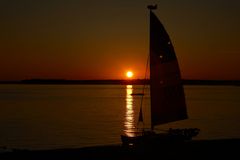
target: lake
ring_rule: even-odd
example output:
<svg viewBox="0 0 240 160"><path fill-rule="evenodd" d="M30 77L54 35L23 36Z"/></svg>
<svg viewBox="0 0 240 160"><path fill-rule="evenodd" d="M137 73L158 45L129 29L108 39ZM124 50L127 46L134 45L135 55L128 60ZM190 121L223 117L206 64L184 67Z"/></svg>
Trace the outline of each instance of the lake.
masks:
<svg viewBox="0 0 240 160"><path fill-rule="evenodd" d="M137 96L132 96L131 93L139 93L142 89L142 85L12 85L2 85L0 87L0 147L24 149L42 149L65 148L70 148L112 144L121 143L120 136L123 132L131 131L135 126L138 116L141 97ZM186 98L187 108L189 119L167 124L157 127L157 129L180 128L198 128L201 130L199 134L195 139L240 138L240 87L234 86L186 85L184 87ZM148 119L149 115L147 110L150 104L149 100L149 88L146 86L145 97L143 103L145 114L143 119Z"/></svg>

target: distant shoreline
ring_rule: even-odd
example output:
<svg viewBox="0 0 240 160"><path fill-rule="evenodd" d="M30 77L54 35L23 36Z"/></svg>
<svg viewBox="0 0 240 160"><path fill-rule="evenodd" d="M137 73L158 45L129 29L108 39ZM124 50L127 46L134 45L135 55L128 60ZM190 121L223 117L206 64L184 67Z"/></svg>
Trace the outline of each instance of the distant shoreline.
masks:
<svg viewBox="0 0 240 160"><path fill-rule="evenodd" d="M149 84L149 80L140 79L126 80L116 80L112 79L106 80L76 80L56 79L25 79L27 80L13 81L0 81L0 84L47 84L66 85L74 85L79 84L83 85L86 84L107 85L138 85ZM227 85L240 86L240 80L184 80L182 81L184 85Z"/></svg>

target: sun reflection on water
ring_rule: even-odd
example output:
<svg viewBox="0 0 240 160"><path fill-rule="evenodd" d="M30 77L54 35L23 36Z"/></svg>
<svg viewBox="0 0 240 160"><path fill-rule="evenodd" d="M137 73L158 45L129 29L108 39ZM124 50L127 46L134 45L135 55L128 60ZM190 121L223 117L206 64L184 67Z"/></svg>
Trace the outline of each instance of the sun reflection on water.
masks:
<svg viewBox="0 0 240 160"><path fill-rule="evenodd" d="M126 110L125 115L124 130L125 134L129 136L133 136L134 135L133 131L134 133L135 121L134 115L133 102L133 96L131 95L133 92L133 86L131 85L127 85L126 88L126 100L125 98L126 104Z"/></svg>

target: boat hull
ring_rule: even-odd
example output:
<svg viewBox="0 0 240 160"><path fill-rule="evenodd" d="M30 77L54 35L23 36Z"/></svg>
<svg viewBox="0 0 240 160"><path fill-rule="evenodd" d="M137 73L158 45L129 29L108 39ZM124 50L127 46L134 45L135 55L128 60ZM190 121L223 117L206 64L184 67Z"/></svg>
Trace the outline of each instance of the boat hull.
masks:
<svg viewBox="0 0 240 160"><path fill-rule="evenodd" d="M140 145L153 144L158 143L171 142L175 142L184 140L184 138L183 137L171 136L164 134L156 134L154 135L146 135L131 137L129 137L125 135L121 135L121 138L123 146L135 146Z"/></svg>
<svg viewBox="0 0 240 160"><path fill-rule="evenodd" d="M150 132L142 132L140 135L139 133L134 136L122 135L121 134L121 138L123 146L128 146L145 145L149 144L166 143L172 143L185 141L190 140L199 133L200 130L196 128L192 128L188 129L169 129L169 131L168 132L160 133L156 133L152 131Z"/></svg>

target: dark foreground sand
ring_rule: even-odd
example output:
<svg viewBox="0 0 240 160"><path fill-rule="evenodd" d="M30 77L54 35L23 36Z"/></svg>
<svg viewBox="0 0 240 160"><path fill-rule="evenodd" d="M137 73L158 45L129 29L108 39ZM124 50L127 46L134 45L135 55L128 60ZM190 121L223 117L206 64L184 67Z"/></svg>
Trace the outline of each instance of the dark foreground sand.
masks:
<svg viewBox="0 0 240 160"><path fill-rule="evenodd" d="M0 153L0 160L11 159L36 160L45 160L50 159L55 160L69 160L74 159L101 160L112 159L123 160L156 159L167 160L171 159L178 160L183 159L187 160L191 160L220 159L225 159L229 160L234 159L240 159L240 139L223 139L219 140L194 140L186 142L164 143L158 143L154 144L135 147L124 147L120 145L116 145L100 146L80 148L61 149L47 150L13 150L8 152L4 152Z"/></svg>

